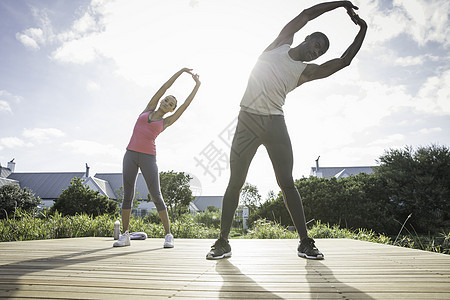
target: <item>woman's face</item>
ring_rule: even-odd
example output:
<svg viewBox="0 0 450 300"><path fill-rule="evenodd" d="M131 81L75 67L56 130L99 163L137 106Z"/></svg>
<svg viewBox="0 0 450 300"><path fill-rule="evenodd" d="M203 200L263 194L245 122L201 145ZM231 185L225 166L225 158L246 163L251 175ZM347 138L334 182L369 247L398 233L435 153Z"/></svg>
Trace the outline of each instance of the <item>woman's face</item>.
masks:
<svg viewBox="0 0 450 300"><path fill-rule="evenodd" d="M177 101L174 96L166 96L160 103L160 107L165 113L174 111L175 107L176 107Z"/></svg>

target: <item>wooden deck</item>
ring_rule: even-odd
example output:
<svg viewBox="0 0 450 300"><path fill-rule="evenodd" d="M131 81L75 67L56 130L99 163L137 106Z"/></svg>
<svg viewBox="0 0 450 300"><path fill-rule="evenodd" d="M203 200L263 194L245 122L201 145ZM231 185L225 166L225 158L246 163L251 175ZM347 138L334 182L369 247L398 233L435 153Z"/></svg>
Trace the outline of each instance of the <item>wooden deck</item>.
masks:
<svg viewBox="0 0 450 300"><path fill-rule="evenodd" d="M176 239L174 249L162 249L163 239L148 239L144 241L132 241L131 247L112 248L113 238L77 238L69 239L0 243L0 297L8 298L61 299L153 299L175 298L208 299L421 299L450 299L450 256L422 251L346 239L317 239L316 244L325 255L325 261L313 261L300 258L296 255L297 240L231 240L233 255L230 259L215 261L206 261L205 256L214 240Z"/></svg>

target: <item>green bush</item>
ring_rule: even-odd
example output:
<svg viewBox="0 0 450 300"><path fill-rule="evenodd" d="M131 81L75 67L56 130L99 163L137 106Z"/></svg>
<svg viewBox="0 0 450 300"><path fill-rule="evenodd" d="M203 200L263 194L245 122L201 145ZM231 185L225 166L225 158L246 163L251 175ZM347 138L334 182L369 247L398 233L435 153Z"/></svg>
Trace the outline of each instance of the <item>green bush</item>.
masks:
<svg viewBox="0 0 450 300"><path fill-rule="evenodd" d="M398 232L398 226L393 217L393 208L388 194L382 181L378 176L363 173L358 175L340 179L332 178L330 179L311 177L307 179L305 178L296 181L296 185L303 200L304 209L307 220L312 219L321 220L326 223L335 224L348 229L369 228L379 233L394 234Z"/></svg>
<svg viewBox="0 0 450 300"><path fill-rule="evenodd" d="M63 191L52 206L50 211L53 213L57 211L63 215L67 215L86 214L96 216L104 214L114 214L118 212L118 207L116 201L109 199L98 192L92 190L87 186L83 185L83 179L76 177L73 178L69 187Z"/></svg>
<svg viewBox="0 0 450 300"><path fill-rule="evenodd" d="M143 221L146 223L162 224L160 219L159 214L158 212L154 210L150 210L149 213L142 217Z"/></svg>
<svg viewBox="0 0 450 300"><path fill-rule="evenodd" d="M341 179L332 178L330 179L313 177L300 179L295 182L297 188L302 198L306 220L316 219L328 223L338 225L349 229L366 228L371 228L375 231L393 234L398 231L398 226L393 217L392 208L388 195L380 179L376 176L364 174ZM268 200L259 207L249 218L249 222L252 223L259 219L271 220L283 226L292 226L293 224L289 213L285 206L283 195L280 192L277 197Z"/></svg>
<svg viewBox="0 0 450 300"><path fill-rule="evenodd" d="M247 237L253 239L283 239L298 238L297 233L288 231L286 228L278 224L264 219L260 219L253 224L252 229L248 231Z"/></svg>
<svg viewBox="0 0 450 300"><path fill-rule="evenodd" d="M382 181L390 200L391 204L395 207L393 214L396 220L403 222L411 213L413 217L409 220L409 224L413 226L418 233L425 234L429 232L434 233L438 233L442 230L448 230L450 225L450 149L445 146L432 145L425 147L419 147L415 149L412 147L406 147L403 149L391 149L380 157L380 166L375 169L375 173Z"/></svg>
<svg viewBox="0 0 450 300"><path fill-rule="evenodd" d="M21 218L17 220L12 219L6 220L2 220L0 224L0 234L3 242L8 241L15 241L43 239L67 238L93 236L112 236L114 225L114 218L108 215L99 216L94 218L85 214L80 214L73 216L64 216L57 212L43 219L34 217L31 213L22 210L18 210L18 214Z"/></svg>
<svg viewBox="0 0 450 300"><path fill-rule="evenodd" d="M285 205L282 193L280 192L276 198L274 197L266 200L260 207L253 211L251 211L248 220L248 224L251 224L250 228L255 225L258 220L262 219L269 220L282 225L283 226L292 226L293 224L289 213Z"/></svg>
<svg viewBox="0 0 450 300"><path fill-rule="evenodd" d="M39 197L35 197L31 190L26 188L22 189L17 185L13 184L6 185L0 186L0 218L9 218L13 217L16 209L21 209L27 211L31 211L37 208L41 201Z"/></svg>
<svg viewBox="0 0 450 300"><path fill-rule="evenodd" d="M84 214L72 216L64 216L58 213L42 218L35 217L32 213L18 209L16 213L17 218L0 220L0 242L64 238L87 237L113 237L114 223L118 216L104 215L94 217ZM401 246L442 253L450 255L450 233L442 232L438 237L410 235L402 236L394 242L388 237L378 234L371 230L363 229L352 230L318 222L310 228L309 233L312 238L347 238L387 244L393 244ZM185 214L171 224L172 232L176 238L202 238L214 239L219 236L219 229L208 227L196 221L194 216ZM267 239L298 239L297 233L289 231L287 227L265 220L258 220L246 236L240 231L233 230L229 237L240 238ZM130 232L146 232L149 238L163 238L165 234L162 224L147 223L141 218L132 216L130 220Z"/></svg>
<svg viewBox="0 0 450 300"><path fill-rule="evenodd" d="M194 221L203 225L209 228L220 228L221 215L221 211L219 210L211 211L207 210L207 211L199 213L194 216Z"/></svg>
<svg viewBox="0 0 450 300"><path fill-rule="evenodd" d="M171 230L175 238L215 238L219 236L219 230L215 228L209 228L203 224L196 222L191 214L185 214L178 218L171 224Z"/></svg>

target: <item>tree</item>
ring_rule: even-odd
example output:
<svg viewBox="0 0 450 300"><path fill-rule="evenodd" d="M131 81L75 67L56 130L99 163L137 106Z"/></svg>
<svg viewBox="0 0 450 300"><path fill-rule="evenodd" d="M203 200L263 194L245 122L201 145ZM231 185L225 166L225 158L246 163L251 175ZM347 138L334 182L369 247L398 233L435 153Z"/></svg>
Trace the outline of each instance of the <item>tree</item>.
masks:
<svg viewBox="0 0 450 300"><path fill-rule="evenodd" d="M393 217L393 207L389 200L389 196L383 183L380 178L372 174L361 173L357 175L339 179L333 177L329 179L312 177L308 178L304 178L296 181L296 185L302 198L304 207L306 220L313 219L351 229L364 228L371 229L379 233L394 234L398 229Z"/></svg>
<svg viewBox="0 0 450 300"><path fill-rule="evenodd" d="M124 190L123 186L122 186L115 190L117 197L118 198L114 200L120 208L123 201L124 195ZM139 206L141 200L143 200L141 196L140 198L139 192L135 192L135 194L132 201L132 209L137 209ZM148 195L148 199L145 199L146 202L151 202L150 195Z"/></svg>
<svg viewBox="0 0 450 300"><path fill-rule="evenodd" d="M105 196L101 195L98 191L93 191L87 186L83 185L83 179L76 177L71 180L71 185L66 189L62 191L62 192L51 208L51 212L57 211L64 215L72 215L84 213L90 215L96 216L104 214L114 214L118 211L118 207L116 201L109 199Z"/></svg>
<svg viewBox="0 0 450 300"><path fill-rule="evenodd" d="M261 204L261 196L258 191L257 187L248 183L245 183L240 193L240 204L248 207L250 211L252 211L258 208Z"/></svg>
<svg viewBox="0 0 450 300"><path fill-rule="evenodd" d="M41 199L33 194L32 191L26 188L22 189L18 185L14 184L8 184L0 187L0 218L6 218L14 214L16 208L22 209L26 211L31 211L37 207L40 203Z"/></svg>
<svg viewBox="0 0 450 300"><path fill-rule="evenodd" d="M257 219L262 219L271 220L275 222L284 226L288 226L293 225L291 218L287 209L285 205L283 196L281 192L279 192L278 196L275 196L273 192L268 195L268 199L258 207L255 211L251 212L249 216L248 223L252 226Z"/></svg>
<svg viewBox="0 0 450 300"><path fill-rule="evenodd" d="M417 233L436 233L450 228L450 151L447 147L434 145L426 147L420 147L415 150L411 147L399 150L391 149L380 157L380 166L375 168L374 174L360 174L341 179L331 178L330 179L313 177L296 180L295 184L302 198L306 220L320 220L325 223L336 224L350 229L365 228L390 235L397 234L403 222L412 214L408 223ZM285 226L293 224L285 207L283 198L280 193L277 198L270 199L263 204L250 219L254 220L256 216L276 221Z"/></svg>
<svg viewBox="0 0 450 300"><path fill-rule="evenodd" d="M394 233L395 223L392 216L392 206L389 202L389 198L380 179L374 175L361 174L340 179L330 178L331 179L312 177L296 180L295 184L302 198L303 205L307 222L313 219L351 229L364 228L372 229L378 232L390 233ZM251 216L251 221L255 220L256 216L274 221L284 226L294 225L285 206L283 195L279 193L278 197L270 199L261 205L256 214Z"/></svg>
<svg viewBox="0 0 450 300"><path fill-rule="evenodd" d="M160 178L161 192L164 200L168 208L170 217L173 222L175 216L179 216L188 209L190 203L193 199L192 192L189 184L192 177L187 174L183 172L178 172L171 171L167 172L160 172Z"/></svg>
<svg viewBox="0 0 450 300"><path fill-rule="evenodd" d="M391 149L386 151L384 155L380 157L380 166L375 169L375 173L383 180L390 197L390 200L395 207L395 218L401 224L412 212L412 216L409 222L417 232L425 233L430 232L437 232L443 228L449 227L450 215L450 149L444 146L432 145L425 147L419 147L415 150L413 147L409 146L402 149Z"/></svg>

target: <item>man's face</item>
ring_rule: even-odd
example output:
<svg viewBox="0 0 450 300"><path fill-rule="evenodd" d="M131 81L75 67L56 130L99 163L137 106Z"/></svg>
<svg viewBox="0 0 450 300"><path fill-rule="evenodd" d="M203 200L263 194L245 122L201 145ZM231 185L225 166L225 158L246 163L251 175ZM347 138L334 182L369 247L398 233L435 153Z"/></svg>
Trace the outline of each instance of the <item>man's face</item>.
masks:
<svg viewBox="0 0 450 300"><path fill-rule="evenodd" d="M305 50L306 61L311 61L316 59L322 55L327 51L327 45L324 39L319 37L313 37L309 36L305 41L306 45Z"/></svg>

